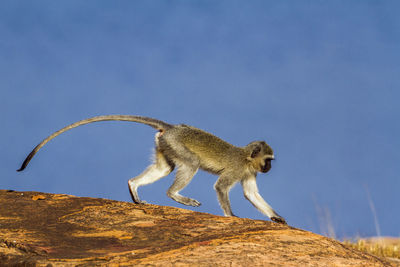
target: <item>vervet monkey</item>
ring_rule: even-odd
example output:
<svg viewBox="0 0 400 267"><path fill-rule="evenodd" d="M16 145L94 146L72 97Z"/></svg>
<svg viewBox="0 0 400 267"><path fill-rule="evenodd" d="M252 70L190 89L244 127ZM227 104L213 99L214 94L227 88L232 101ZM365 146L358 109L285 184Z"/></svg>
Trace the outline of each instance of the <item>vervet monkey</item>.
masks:
<svg viewBox="0 0 400 267"><path fill-rule="evenodd" d="M49 141L60 134L66 131L84 124L101 121L128 121L146 124L158 130L155 136L155 162L140 174L128 181L130 192L134 202L140 204L147 203L139 198L137 190L140 186L152 183L166 176L177 168L176 176L172 186L167 190L167 195L174 200L182 204L192 206L200 206L200 202L194 199L183 196L179 192L188 185L199 168L219 176L214 186L221 207L225 216L233 216L228 193L235 183L241 182L245 197L261 212L270 218L274 222L286 224L285 219L277 214L258 192L256 181L257 172L267 173L270 169L274 154L270 146L263 141L254 141L243 147L236 147L205 131L184 124L172 125L159 120L141 116L121 115L99 116L79 121L65 127L49 136L36 146L27 157L18 171L23 171L34 155Z"/></svg>

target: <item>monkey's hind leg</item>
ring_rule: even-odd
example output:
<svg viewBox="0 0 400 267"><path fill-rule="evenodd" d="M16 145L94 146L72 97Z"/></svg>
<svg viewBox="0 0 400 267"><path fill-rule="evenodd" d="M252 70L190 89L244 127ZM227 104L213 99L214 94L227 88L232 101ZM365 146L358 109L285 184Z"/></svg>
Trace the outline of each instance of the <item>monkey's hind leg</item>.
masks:
<svg viewBox="0 0 400 267"><path fill-rule="evenodd" d="M201 205L201 203L197 200L180 195L179 193L182 189L188 185L199 168L197 164L192 164L194 163L189 164L185 163L186 164L179 164L175 179L173 183L167 192L167 195L174 200L182 204L196 207Z"/></svg>
<svg viewBox="0 0 400 267"><path fill-rule="evenodd" d="M137 191L138 187L152 183L166 176L173 171L174 167L169 164L161 152L157 150L155 156L155 162L151 165L144 171L139 175L133 178L128 181L129 188L133 202L140 204L145 204L148 202L140 200Z"/></svg>

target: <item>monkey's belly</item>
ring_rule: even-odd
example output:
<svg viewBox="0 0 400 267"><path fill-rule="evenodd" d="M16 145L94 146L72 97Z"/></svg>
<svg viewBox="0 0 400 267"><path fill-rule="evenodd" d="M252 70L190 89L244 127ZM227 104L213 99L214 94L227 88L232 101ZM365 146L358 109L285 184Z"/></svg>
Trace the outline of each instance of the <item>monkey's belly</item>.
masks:
<svg viewBox="0 0 400 267"><path fill-rule="evenodd" d="M220 175L224 170L224 168L221 168L221 165L217 166L216 166L212 164L202 164L201 163L200 168L203 170L216 175Z"/></svg>

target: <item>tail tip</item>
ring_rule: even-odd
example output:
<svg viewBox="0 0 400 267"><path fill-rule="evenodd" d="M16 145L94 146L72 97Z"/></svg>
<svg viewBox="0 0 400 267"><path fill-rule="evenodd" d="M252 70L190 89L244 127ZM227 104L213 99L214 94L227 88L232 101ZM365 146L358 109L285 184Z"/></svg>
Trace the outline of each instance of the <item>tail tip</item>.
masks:
<svg viewBox="0 0 400 267"><path fill-rule="evenodd" d="M21 168L17 169L17 172L20 172L24 170L25 168L25 166L21 166Z"/></svg>

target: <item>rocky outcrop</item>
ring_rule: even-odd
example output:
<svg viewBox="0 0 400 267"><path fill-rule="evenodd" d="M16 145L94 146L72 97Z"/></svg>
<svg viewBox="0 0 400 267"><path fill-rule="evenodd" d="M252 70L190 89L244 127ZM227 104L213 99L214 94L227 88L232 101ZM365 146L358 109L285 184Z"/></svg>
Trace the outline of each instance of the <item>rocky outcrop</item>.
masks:
<svg viewBox="0 0 400 267"><path fill-rule="evenodd" d="M33 192L19 192L0 190L0 265L24 266L29 265L37 266L116 265L184 266L188 265L201 266L348 266L391 266L386 260L352 249L335 240L305 231L267 221L223 217L176 208L153 205L140 205L112 200Z"/></svg>

